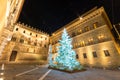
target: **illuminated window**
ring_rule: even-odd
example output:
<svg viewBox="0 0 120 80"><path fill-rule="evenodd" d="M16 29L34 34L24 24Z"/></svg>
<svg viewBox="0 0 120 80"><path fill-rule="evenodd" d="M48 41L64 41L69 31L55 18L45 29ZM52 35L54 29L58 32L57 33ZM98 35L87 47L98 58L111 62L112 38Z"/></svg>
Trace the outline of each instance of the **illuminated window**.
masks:
<svg viewBox="0 0 120 80"><path fill-rule="evenodd" d="M16 31L18 31L18 28L16 28Z"/></svg>
<svg viewBox="0 0 120 80"><path fill-rule="evenodd" d="M86 58L87 58L87 57L86 53L83 53L83 57Z"/></svg>
<svg viewBox="0 0 120 80"><path fill-rule="evenodd" d="M110 54L108 50L104 50L105 57L106 56L110 56Z"/></svg>
<svg viewBox="0 0 120 80"><path fill-rule="evenodd" d="M104 35L99 35L98 38L101 43L104 39Z"/></svg>
<svg viewBox="0 0 120 80"><path fill-rule="evenodd" d="M90 29L91 28L87 26L86 28L85 26L85 31L89 31Z"/></svg>
<svg viewBox="0 0 120 80"><path fill-rule="evenodd" d="M97 57L97 53L96 52L92 52L93 56L93 57Z"/></svg>
<svg viewBox="0 0 120 80"><path fill-rule="evenodd" d="M93 24L94 29L98 27L97 25L98 23L97 22Z"/></svg>
<svg viewBox="0 0 120 80"><path fill-rule="evenodd" d="M81 34L82 32L81 28L79 31L78 29L78 34Z"/></svg>
<svg viewBox="0 0 120 80"><path fill-rule="evenodd" d="M93 44L93 38L91 38L88 40L89 44Z"/></svg>
<svg viewBox="0 0 120 80"><path fill-rule="evenodd" d="M83 41L81 41L80 44L81 46L85 46L85 42Z"/></svg>

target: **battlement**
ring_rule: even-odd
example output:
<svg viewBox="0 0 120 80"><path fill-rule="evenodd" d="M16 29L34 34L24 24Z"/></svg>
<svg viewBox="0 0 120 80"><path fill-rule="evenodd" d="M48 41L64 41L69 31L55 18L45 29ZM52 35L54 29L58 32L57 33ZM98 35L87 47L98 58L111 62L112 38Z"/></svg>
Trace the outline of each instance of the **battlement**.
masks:
<svg viewBox="0 0 120 80"><path fill-rule="evenodd" d="M29 25L19 22L15 24L20 27L31 31L39 34L43 34L48 36L50 35L46 33L39 29L33 27Z"/></svg>

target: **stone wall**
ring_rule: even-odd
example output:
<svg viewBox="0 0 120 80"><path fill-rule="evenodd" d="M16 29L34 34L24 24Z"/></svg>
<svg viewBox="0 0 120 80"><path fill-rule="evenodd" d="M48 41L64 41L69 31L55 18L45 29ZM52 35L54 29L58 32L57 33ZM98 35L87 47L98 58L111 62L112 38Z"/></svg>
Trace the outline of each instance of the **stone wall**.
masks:
<svg viewBox="0 0 120 80"><path fill-rule="evenodd" d="M93 67L99 67L104 68L102 67L109 68L114 68L120 66L120 61L119 63L120 59L120 56L115 46L114 47L114 42L112 41L109 41L105 42L97 44L84 47L75 49L76 53L78 54L80 63L86 66ZM104 50L108 50L110 55L111 56L105 56ZM97 56L98 57L94 57L92 53L92 52L96 52ZM87 57L88 58L85 58L83 57L83 53L86 53Z"/></svg>

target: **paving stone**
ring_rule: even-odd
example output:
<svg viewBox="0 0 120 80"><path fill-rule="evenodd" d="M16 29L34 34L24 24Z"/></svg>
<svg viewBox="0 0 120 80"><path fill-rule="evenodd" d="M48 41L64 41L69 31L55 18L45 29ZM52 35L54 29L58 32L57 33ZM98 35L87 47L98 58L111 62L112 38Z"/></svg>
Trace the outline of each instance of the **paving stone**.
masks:
<svg viewBox="0 0 120 80"><path fill-rule="evenodd" d="M120 70L108 70L98 69L94 69L90 68L92 69L87 69L86 71L73 73L68 73L60 71L54 70L53 70L49 73L48 74L43 80L120 80ZM39 80L49 69L45 66L39 67L41 66L27 65L16 65L18 64L14 65L16 64L12 65L11 64L9 65L5 65L5 70L0 70L0 73L4 73L4 75L0 75L0 79L1 78L3 77L4 79L2 80ZM33 70L31 69L35 69L35 70L32 71L18 76L15 75L22 73L26 71ZM34 68L38 68L36 69Z"/></svg>

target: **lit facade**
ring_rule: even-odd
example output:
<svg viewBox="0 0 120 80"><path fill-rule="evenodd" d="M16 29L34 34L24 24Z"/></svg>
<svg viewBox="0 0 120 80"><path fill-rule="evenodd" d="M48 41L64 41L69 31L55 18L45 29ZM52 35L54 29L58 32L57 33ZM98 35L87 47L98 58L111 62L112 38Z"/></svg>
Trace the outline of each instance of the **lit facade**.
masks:
<svg viewBox="0 0 120 80"><path fill-rule="evenodd" d="M19 15L20 14L24 1L25 0L0 0L0 6L1 4L0 13L0 36L2 36L1 32L2 33L4 33L4 29L8 28L7 29L7 31L10 31L10 33L12 29L13 31L13 24L16 23L17 19L18 21Z"/></svg>
<svg viewBox="0 0 120 80"><path fill-rule="evenodd" d="M120 46L113 35L111 31L113 28L105 12L103 7L93 11L91 11L81 17L76 19L55 32L50 37L49 35L38 30L34 29L31 27L20 23L16 23L23 5L24 1L25 0L0 0L0 4L2 8L0 8L0 62L5 63L45 63L47 62L48 50L49 40L52 45L52 53L54 54L53 58L57 56L57 48L55 48L59 45L58 42L60 40L63 29L66 28L68 33L72 37L73 41L72 43L73 47L77 54L77 58L80 62L82 65L91 67L108 68L114 68L120 66Z"/></svg>
<svg viewBox="0 0 120 80"><path fill-rule="evenodd" d="M13 33L14 25L17 21L23 5L24 1L25 0L0 0L0 6L1 4L0 13L0 57L1 55L0 59L2 59L2 54L6 46L11 39ZM2 63L4 60L1 60Z"/></svg>
<svg viewBox="0 0 120 80"><path fill-rule="evenodd" d="M114 68L120 66L120 53L119 51L120 49L113 36L111 31L112 29L112 25L111 25L109 20L105 12L103 7L100 8L91 12L87 12L89 13L85 15L80 18L75 19L75 20L68 24L63 27L55 32L54 32L50 38L50 42L52 45L52 51L55 56L56 56L57 50L56 46L57 47L59 45L58 42L60 40L63 29L66 28L69 34L73 39L73 43L72 41L73 48L76 52L77 54L77 58L80 62L82 65L91 67L106 68Z"/></svg>
<svg viewBox="0 0 120 80"><path fill-rule="evenodd" d="M1 0L0 3L2 8L0 8L0 21L1 19L0 28L1 28L0 35L0 62L3 63L41 63L46 63L47 59L48 48L49 40L49 35L43 32L36 29L32 29L34 28L23 24L17 23L18 18L22 8L24 1L25 0Z"/></svg>
<svg viewBox="0 0 120 80"><path fill-rule="evenodd" d="M18 23L17 22L14 26L12 37L11 39L5 47L3 52L2 55L2 62L4 59L4 62L19 63L36 63L41 62L41 63L46 61L47 59L48 49L49 39L49 35L47 34L32 28L32 27L22 24Z"/></svg>

